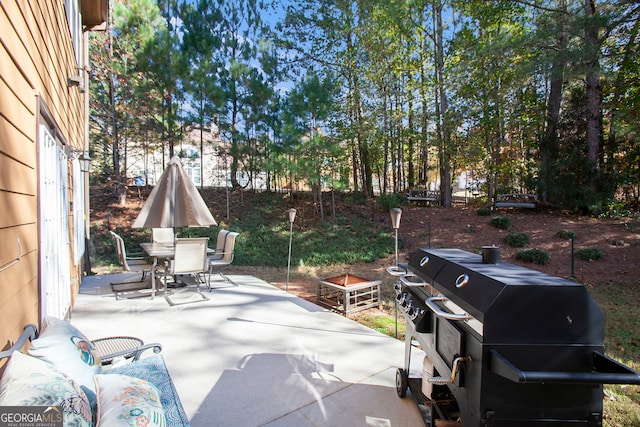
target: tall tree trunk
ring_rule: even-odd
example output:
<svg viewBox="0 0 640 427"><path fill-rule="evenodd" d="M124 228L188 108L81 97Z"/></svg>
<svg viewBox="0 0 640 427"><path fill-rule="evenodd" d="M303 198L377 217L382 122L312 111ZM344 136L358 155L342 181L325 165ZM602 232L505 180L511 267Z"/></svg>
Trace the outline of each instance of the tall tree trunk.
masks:
<svg viewBox="0 0 640 427"><path fill-rule="evenodd" d="M319 177L318 179L317 185L318 199L319 207L321 222L324 222L325 220L324 208L323 203L323 195L321 179ZM318 171L319 175L320 171Z"/></svg>
<svg viewBox="0 0 640 427"><path fill-rule="evenodd" d="M402 191L407 184L409 188L415 186L414 156L414 110L413 91L408 89L408 115L407 126L408 130L407 135L407 172L405 185L403 185L398 191ZM411 74L408 74L408 87L412 89L413 83Z"/></svg>
<svg viewBox="0 0 640 427"><path fill-rule="evenodd" d="M440 141L439 146L440 170L440 182L441 202L442 206L447 208L452 206L451 181L451 144L450 131L447 116L448 103L447 102L444 75L444 50L442 32L443 32L442 21L442 3L438 1L434 3L435 45L435 58L436 88L438 99L436 106L437 123L439 128L438 132Z"/></svg>
<svg viewBox="0 0 640 427"><path fill-rule="evenodd" d="M200 188L203 189L204 187L204 97L201 92L200 101L200 182ZM211 135L213 132L213 128L211 125Z"/></svg>
<svg viewBox="0 0 640 427"><path fill-rule="evenodd" d="M364 125L361 108L361 100L359 90L359 84L358 77L354 75L353 78L354 86L354 104L356 121L357 137L360 157L360 161L363 192L367 198L373 197L372 184L372 175L373 177L370 155L370 151L365 136L364 129Z"/></svg>
<svg viewBox="0 0 640 427"><path fill-rule="evenodd" d="M586 126L587 159L594 172L590 181L593 192L597 191L600 176L599 171L599 154L601 134L601 115L602 89L600 81L600 71L599 58L600 42L598 34L601 27L597 22L598 18L596 0L585 0L585 14L586 18L585 33L585 46L586 54L585 58L586 78L586 107L587 111Z"/></svg>
<svg viewBox="0 0 640 427"><path fill-rule="evenodd" d="M420 162L421 168L418 175L418 181L424 184L427 189L428 187L429 154L428 145L428 115L427 84L428 86L427 75L425 68L427 63L426 40L426 36L423 35L421 39L421 61L420 74L421 78L420 85L421 102L422 106L421 121L421 139L420 143L421 151Z"/></svg>
<svg viewBox="0 0 640 427"><path fill-rule="evenodd" d="M112 149L114 172L116 183L116 197L120 206L124 206L126 203L126 187L123 183L120 165L120 156L119 147L120 147L118 118L116 106L115 93L115 84L117 77L113 75L113 35L111 30L109 30L109 57L110 61L109 72L109 97L111 113L112 135Z"/></svg>
<svg viewBox="0 0 640 427"><path fill-rule="evenodd" d="M553 57L551 66L550 77L550 87L547 105L546 124L544 134L540 143L541 179L541 196L543 202L547 203L549 198L551 166L552 161L558 157L559 144L558 139L558 126L562 97L564 77L564 72L566 64L566 56L565 51L567 43L567 38L564 17L565 17L566 5L564 0L559 0L561 12L557 13L557 26L556 53Z"/></svg>
<svg viewBox="0 0 640 427"><path fill-rule="evenodd" d="M382 185L381 190L383 194L387 194L388 190L388 179L389 181L388 173L389 155L390 133L390 123L388 111L388 104L387 87L384 83L381 91L383 106L383 136L384 140L383 149L383 162L384 168L382 172L383 175L382 180Z"/></svg>
<svg viewBox="0 0 640 427"><path fill-rule="evenodd" d="M404 142L404 138L402 130L402 125L398 118L394 127L395 134L396 134L394 139L397 141L396 150L396 177L394 181L394 192L399 193L404 178L403 174L404 166L403 150ZM400 118L402 113L402 106L397 89L395 92L396 104L394 116Z"/></svg>
<svg viewBox="0 0 640 427"><path fill-rule="evenodd" d="M620 65L618 73L612 86L614 89L614 99L611 104L615 105L610 114L610 130L606 145L603 149L607 154L608 162L602 166L607 169L602 172L609 173L613 173L616 165L614 160L615 154L618 150L618 122L620 114L619 104L627 91L626 75L623 70L627 70L631 68L636 45L640 27L640 20L637 20L632 29L627 43L624 49L624 55Z"/></svg>
<svg viewBox="0 0 640 427"><path fill-rule="evenodd" d="M352 139L351 142L351 156L352 164L353 178L354 192L357 193L359 192L359 170L358 159L357 146L357 142Z"/></svg>
<svg viewBox="0 0 640 427"><path fill-rule="evenodd" d="M240 186L238 181L237 174L239 167L239 140L237 126L238 128L239 102L237 92L237 83L235 79L231 82L231 102L232 106L231 119L231 148L230 146L231 164L230 170L231 178L231 183L234 190Z"/></svg>

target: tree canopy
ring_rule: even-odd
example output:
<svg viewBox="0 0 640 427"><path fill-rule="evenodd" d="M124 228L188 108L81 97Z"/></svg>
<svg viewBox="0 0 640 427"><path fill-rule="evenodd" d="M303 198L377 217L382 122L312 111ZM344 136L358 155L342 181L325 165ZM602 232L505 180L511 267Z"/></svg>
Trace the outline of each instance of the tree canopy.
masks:
<svg viewBox="0 0 640 427"><path fill-rule="evenodd" d="M94 158L100 158L100 171L123 185L127 176L127 149L171 155L185 128L215 126L227 143L220 149L230 156L230 186L239 187L238 173L268 175L267 189L310 188L322 203L322 192L336 189L363 193L367 197L419 188L440 189L443 206L449 206L461 176L490 198L505 192L534 192L546 203L586 212L605 212L622 204L637 209L640 199L640 157L638 105L640 92L638 35L640 4L628 1L568 0L487 1L483 0L404 0L391 2L372 0L300 0L286 3L251 0L115 0L108 32L91 35L91 144Z"/></svg>

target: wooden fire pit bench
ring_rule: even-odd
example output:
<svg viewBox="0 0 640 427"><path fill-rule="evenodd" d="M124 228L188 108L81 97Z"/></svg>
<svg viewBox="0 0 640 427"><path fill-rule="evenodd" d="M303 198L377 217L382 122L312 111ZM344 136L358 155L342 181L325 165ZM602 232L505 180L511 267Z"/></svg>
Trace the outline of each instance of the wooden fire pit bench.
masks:
<svg viewBox="0 0 640 427"><path fill-rule="evenodd" d="M518 208L537 209L537 195L533 194L519 193L513 194L504 194L498 195L493 207L494 212L498 208Z"/></svg>
<svg viewBox="0 0 640 427"><path fill-rule="evenodd" d="M337 311L346 316L359 311L375 307L379 308L381 303L380 292L380 287L381 281L371 281L367 279L353 275L347 274L329 278L318 281L317 290L317 300L318 304L331 309Z"/></svg>
<svg viewBox="0 0 640 427"><path fill-rule="evenodd" d="M409 190L406 197L407 202L412 203L418 203L439 204L440 200L440 192L431 190L421 189L415 189L413 190Z"/></svg>

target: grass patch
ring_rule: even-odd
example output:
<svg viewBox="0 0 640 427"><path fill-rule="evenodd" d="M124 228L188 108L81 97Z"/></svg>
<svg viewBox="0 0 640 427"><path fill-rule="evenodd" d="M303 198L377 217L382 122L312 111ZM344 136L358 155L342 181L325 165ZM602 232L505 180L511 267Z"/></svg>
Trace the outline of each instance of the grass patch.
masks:
<svg viewBox="0 0 640 427"><path fill-rule="evenodd" d="M391 316L375 311L364 311L360 313L350 316L359 323L386 335L391 337L395 337L396 329L395 317ZM402 313L399 313L398 326L398 340L404 340L406 330Z"/></svg>
<svg viewBox="0 0 640 427"><path fill-rule="evenodd" d="M309 212L305 218L302 213L297 217L293 227L292 239L291 266L324 266L376 261L394 252L395 241L390 228L385 223L375 223L363 215L355 214L338 215L334 218L328 218L323 222L317 221L310 208L305 208L302 212ZM270 193L252 195L251 201L244 204L239 216L220 227L181 227L177 229L179 237L210 237L210 246L215 245L218 231L222 228L241 233L236 240L234 266L272 266L279 267L287 265L290 233L290 224L286 215L289 202L284 196ZM92 239L95 249L94 262L99 265L117 264L112 236L108 233L107 225L92 227ZM140 251L140 243L151 241L150 229L117 229L113 230L123 237L127 251Z"/></svg>
<svg viewBox="0 0 640 427"><path fill-rule="evenodd" d="M489 208L481 208L476 211L476 212L478 216L490 216L491 214L491 209Z"/></svg>
<svg viewBox="0 0 640 427"><path fill-rule="evenodd" d="M637 371L640 371L640 338L637 331L640 331L640 283L598 283L588 287L590 293L602 310L605 316L605 351L607 355L629 366ZM604 426L640 426L640 385L605 385L604 414Z"/></svg>

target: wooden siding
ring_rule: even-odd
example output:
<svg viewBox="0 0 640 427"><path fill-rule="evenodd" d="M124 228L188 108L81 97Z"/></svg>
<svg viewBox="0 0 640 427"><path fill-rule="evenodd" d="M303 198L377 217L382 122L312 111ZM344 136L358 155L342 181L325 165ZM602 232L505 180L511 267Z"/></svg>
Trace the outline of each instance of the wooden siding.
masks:
<svg viewBox="0 0 640 427"><path fill-rule="evenodd" d="M67 87L67 76L83 75L78 70L65 12L64 0L28 1L0 0L0 208L0 267L17 258L19 252L18 239L22 248L21 260L0 272L0 349L6 349L18 336L26 323L39 324L39 287L38 283L39 259L38 216L38 122L42 105L49 112L64 142L80 150L85 146L85 96L76 87ZM76 293L81 278L80 267L72 265L72 278ZM74 224L70 214L70 225ZM69 175L69 184L73 182Z"/></svg>

